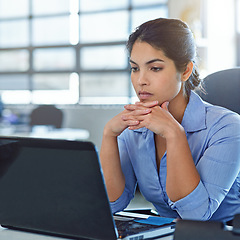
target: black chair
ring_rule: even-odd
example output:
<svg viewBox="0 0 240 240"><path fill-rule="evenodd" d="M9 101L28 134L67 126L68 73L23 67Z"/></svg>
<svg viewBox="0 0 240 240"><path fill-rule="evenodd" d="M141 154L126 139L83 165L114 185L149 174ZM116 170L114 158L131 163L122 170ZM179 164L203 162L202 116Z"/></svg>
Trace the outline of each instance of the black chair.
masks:
<svg viewBox="0 0 240 240"><path fill-rule="evenodd" d="M206 91L206 93L200 92L197 93L206 101L215 105L221 106L229 109L240 114L240 67L239 67L237 68L228 69L216 72L209 75L204 79L204 83L203 86Z"/></svg>
<svg viewBox="0 0 240 240"><path fill-rule="evenodd" d="M30 117L30 123L29 123L31 127L38 125L45 125L52 126L56 128L60 128L62 127L63 119L63 114L62 110L53 105L40 105L31 112Z"/></svg>
<svg viewBox="0 0 240 240"><path fill-rule="evenodd" d="M228 227L224 224L220 222L208 221L203 221L183 220L178 220L176 224L176 228L174 234L174 240L235 240L240 239L240 215L236 215L233 220L233 226L228 226Z"/></svg>

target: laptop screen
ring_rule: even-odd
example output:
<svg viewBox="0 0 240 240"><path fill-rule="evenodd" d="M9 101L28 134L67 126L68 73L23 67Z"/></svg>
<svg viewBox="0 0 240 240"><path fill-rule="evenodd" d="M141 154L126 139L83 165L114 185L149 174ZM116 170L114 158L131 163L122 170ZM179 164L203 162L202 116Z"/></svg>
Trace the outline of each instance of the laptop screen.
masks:
<svg viewBox="0 0 240 240"><path fill-rule="evenodd" d="M100 167L98 157L93 144L88 142L22 138L0 138L0 224L10 227L55 234L60 234L70 236L93 238L99 236L103 239L112 239L116 237L112 217Z"/></svg>

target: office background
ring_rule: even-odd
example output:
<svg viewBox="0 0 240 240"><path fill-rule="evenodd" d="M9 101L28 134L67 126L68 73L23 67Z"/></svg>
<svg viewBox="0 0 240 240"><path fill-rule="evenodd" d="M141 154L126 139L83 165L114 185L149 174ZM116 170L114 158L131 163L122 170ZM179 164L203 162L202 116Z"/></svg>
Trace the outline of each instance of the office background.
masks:
<svg viewBox="0 0 240 240"><path fill-rule="evenodd" d="M104 0L0 0L0 95L5 109L3 113L6 118L9 114L15 117L10 120L10 124L28 124L31 111L38 105L45 104L53 104L62 109L64 114L63 127L67 128L86 129L90 132L89 140L95 143L100 149L103 127L107 121L122 110L124 104L134 102L136 98L130 82L128 58L125 46L128 35L140 24L148 20L160 17L179 18L187 22L194 33L198 49L199 67L202 78L211 73L220 70L240 66L240 0L124 0L118 1ZM5 122L0 128L7 127Z"/></svg>

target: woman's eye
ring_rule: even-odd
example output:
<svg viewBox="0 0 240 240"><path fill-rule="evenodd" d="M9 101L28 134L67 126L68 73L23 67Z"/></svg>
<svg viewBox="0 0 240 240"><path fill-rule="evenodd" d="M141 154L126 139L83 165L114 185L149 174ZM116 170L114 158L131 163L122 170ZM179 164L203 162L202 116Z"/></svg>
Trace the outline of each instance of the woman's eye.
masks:
<svg viewBox="0 0 240 240"><path fill-rule="evenodd" d="M138 68L136 67L131 67L131 71L134 72L138 71Z"/></svg>
<svg viewBox="0 0 240 240"><path fill-rule="evenodd" d="M160 67L152 67L151 70L155 72L158 72L159 71L163 69Z"/></svg>

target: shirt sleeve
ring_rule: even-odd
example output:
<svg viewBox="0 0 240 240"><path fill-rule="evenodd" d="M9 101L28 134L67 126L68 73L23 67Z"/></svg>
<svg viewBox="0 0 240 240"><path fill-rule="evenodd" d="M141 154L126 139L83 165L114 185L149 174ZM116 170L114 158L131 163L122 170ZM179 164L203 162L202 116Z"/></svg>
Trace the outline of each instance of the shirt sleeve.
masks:
<svg viewBox="0 0 240 240"><path fill-rule="evenodd" d="M227 122L224 120L214 126L209 133L209 138L206 149L196 166L201 179L197 187L187 196L175 202L169 200L169 204L173 210L176 210L181 217L185 219L194 219L209 220L220 205L231 188L239 173L240 165L240 118L236 116L235 121Z"/></svg>
<svg viewBox="0 0 240 240"><path fill-rule="evenodd" d="M126 187L125 187L124 191L120 197L115 201L110 203L111 209L113 214L120 211L123 211L129 203L130 201L133 197L133 196Z"/></svg>
<svg viewBox="0 0 240 240"><path fill-rule="evenodd" d="M124 139L120 134L120 137L118 137L118 145L122 170L124 174L125 178L125 188L121 196L115 201L110 203L111 207L113 213L124 210L128 205L130 202L134 197L136 186L137 181L134 172L131 161L130 160L129 153Z"/></svg>

